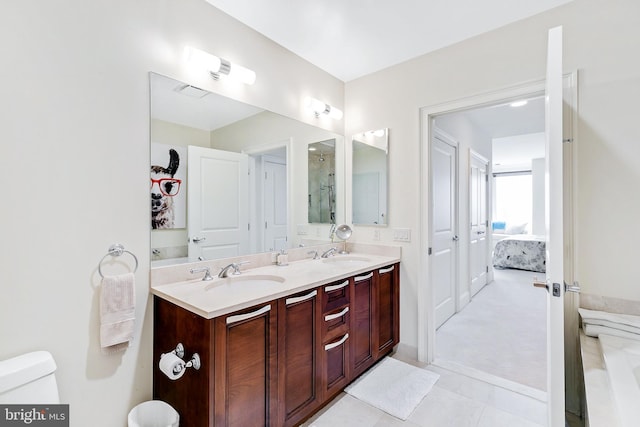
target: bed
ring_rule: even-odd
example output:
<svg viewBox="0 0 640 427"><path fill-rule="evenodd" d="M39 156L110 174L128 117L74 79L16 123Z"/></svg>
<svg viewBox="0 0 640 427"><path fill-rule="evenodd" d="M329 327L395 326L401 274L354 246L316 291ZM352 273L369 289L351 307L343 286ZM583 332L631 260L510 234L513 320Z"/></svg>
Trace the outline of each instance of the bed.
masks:
<svg viewBox="0 0 640 427"><path fill-rule="evenodd" d="M544 236L532 235L510 235L496 242L493 254L493 264L495 268L504 269L508 268L525 270L537 272L546 272L546 245Z"/></svg>

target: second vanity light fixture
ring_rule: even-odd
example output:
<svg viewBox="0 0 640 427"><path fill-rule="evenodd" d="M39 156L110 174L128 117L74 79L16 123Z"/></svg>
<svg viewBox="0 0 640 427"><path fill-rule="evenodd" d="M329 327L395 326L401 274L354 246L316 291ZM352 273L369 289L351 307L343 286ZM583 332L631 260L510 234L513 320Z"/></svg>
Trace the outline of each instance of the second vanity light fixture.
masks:
<svg viewBox="0 0 640 427"><path fill-rule="evenodd" d="M186 46L184 50L185 60L191 64L197 67L208 70L216 81L221 75L231 79L250 85L254 84L256 77L256 73L248 68L235 64L211 54L190 46Z"/></svg>
<svg viewBox="0 0 640 427"><path fill-rule="evenodd" d="M307 97L305 100L305 104L306 108L312 111L318 118L320 114L325 114L334 119L338 120L342 119L343 115L342 111L330 105L311 97Z"/></svg>

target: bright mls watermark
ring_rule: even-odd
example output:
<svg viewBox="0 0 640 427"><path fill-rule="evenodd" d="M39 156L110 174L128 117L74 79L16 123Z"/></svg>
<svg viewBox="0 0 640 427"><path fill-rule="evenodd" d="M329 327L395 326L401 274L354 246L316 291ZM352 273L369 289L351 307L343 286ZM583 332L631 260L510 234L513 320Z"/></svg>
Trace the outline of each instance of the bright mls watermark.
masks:
<svg viewBox="0 0 640 427"><path fill-rule="evenodd" d="M41 427L69 427L69 404L41 405L32 405L28 404L20 405L15 404L13 405L0 405L0 427L30 426Z"/></svg>

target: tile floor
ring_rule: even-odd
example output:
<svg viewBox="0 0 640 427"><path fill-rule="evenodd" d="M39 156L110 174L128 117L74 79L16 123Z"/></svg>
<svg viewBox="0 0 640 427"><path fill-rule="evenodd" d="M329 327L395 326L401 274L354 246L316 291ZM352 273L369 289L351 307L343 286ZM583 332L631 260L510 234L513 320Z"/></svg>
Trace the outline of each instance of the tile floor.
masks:
<svg viewBox="0 0 640 427"><path fill-rule="evenodd" d="M381 427L385 426L438 427L537 427L546 425L546 404L533 398L432 365L423 368L440 374L440 378L434 387L406 421L402 421L344 393L335 398L330 404L304 424L305 427Z"/></svg>

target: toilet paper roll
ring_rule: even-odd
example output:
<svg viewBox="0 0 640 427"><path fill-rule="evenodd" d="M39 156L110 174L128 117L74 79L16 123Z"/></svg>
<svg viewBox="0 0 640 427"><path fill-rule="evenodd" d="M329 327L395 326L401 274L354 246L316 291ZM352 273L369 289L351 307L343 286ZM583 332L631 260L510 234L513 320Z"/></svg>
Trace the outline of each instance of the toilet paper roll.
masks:
<svg viewBox="0 0 640 427"><path fill-rule="evenodd" d="M172 380L176 380L183 376L186 370L185 362L180 358L176 355L172 353L166 353L161 356L159 364L160 369L168 378Z"/></svg>

